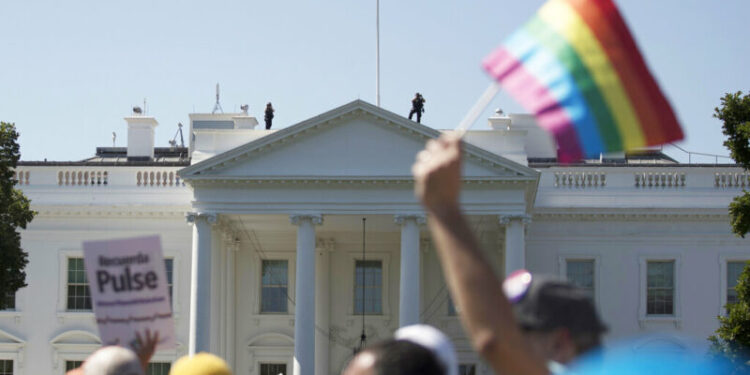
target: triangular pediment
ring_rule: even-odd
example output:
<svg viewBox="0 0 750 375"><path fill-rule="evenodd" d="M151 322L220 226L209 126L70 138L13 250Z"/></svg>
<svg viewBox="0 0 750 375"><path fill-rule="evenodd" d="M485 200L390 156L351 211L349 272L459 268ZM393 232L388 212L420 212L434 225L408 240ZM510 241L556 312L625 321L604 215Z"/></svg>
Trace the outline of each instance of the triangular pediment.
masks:
<svg viewBox="0 0 750 375"><path fill-rule="evenodd" d="M181 177L186 180L215 180L280 178L289 179L324 178L360 178L411 179L411 167L417 153L423 149L426 141L440 136L440 132L360 100L356 100L345 105L195 164L180 171ZM472 145L466 144L464 174L467 179L535 180L538 175L536 171Z"/></svg>
<svg viewBox="0 0 750 375"><path fill-rule="evenodd" d="M9 345L22 345L26 342L25 341L16 336L1 329L0 330L0 344Z"/></svg>
<svg viewBox="0 0 750 375"><path fill-rule="evenodd" d="M70 330L62 333L53 338L50 342L51 346L64 345L101 345L101 341L98 336L90 332L81 330Z"/></svg>

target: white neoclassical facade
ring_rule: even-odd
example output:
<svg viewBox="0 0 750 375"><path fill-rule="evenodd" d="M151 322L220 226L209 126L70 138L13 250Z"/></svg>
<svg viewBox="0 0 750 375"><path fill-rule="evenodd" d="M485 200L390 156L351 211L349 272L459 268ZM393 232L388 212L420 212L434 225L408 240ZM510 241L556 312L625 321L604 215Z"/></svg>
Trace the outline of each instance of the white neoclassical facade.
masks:
<svg viewBox="0 0 750 375"><path fill-rule="evenodd" d="M83 274L81 241L159 234L162 241L172 288L178 348L156 354L151 374L165 374L171 361L193 351L209 351L224 357L238 374L338 374L360 344L363 333L368 343L387 337L401 325L423 322L444 330L456 343L462 374L490 374L467 342L445 285L420 205L414 198L410 168L416 153L440 132L359 100L280 130L255 130L256 119L246 114L190 114L189 147L154 148L154 117L128 116L128 148L98 148L96 156L80 162L22 162L16 170L20 185L39 214L21 236L28 255L27 286L11 297L13 308L0 312L0 374L62 374L100 345ZM729 230L727 203L750 183L749 176L733 165L683 165L653 150L563 166L556 163L552 140L526 115L490 117L488 130L473 130L466 135L462 204L491 264L500 276L519 267L568 279L588 289L609 328L608 341L636 335L652 334L635 345L685 345L682 336L704 339L715 329L724 304L734 298L733 283L739 268L750 256L747 240L734 237Z"/></svg>

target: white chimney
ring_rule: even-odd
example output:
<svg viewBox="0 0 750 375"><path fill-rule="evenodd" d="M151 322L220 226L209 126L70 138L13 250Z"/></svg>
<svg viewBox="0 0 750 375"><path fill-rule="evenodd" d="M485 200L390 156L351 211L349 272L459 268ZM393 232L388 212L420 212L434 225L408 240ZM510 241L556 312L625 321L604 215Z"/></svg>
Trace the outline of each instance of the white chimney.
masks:
<svg viewBox="0 0 750 375"><path fill-rule="evenodd" d="M137 160L152 160L154 156L154 131L158 123L154 117L146 116L132 116L124 118L128 126L127 151L127 158Z"/></svg>

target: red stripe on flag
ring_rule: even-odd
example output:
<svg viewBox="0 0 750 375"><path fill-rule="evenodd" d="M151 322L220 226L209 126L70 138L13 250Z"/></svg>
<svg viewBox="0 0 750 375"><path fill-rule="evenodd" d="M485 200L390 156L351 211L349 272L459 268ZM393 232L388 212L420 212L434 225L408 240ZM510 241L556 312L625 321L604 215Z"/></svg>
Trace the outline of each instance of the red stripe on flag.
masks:
<svg viewBox="0 0 750 375"><path fill-rule="evenodd" d="M670 104L669 104L649 70L624 20L621 16L615 4L610 0L591 0L585 2L584 6L596 6L604 20L610 27L625 52L622 58L627 60L629 64L633 69L637 77L645 88L646 101L657 117L658 122L649 124L651 126L657 126L662 130L656 139L647 138L648 145L654 145L666 143L682 139L684 135ZM649 129L643 129L645 134L649 134Z"/></svg>

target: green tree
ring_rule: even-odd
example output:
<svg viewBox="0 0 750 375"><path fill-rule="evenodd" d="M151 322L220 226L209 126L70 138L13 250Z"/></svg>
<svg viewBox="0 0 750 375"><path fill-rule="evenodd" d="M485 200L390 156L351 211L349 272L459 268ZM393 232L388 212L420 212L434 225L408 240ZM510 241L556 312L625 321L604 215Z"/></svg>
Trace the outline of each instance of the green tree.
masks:
<svg viewBox="0 0 750 375"><path fill-rule="evenodd" d="M11 293L15 293L19 288L26 286L25 279L25 267L28 262L28 255L21 247L21 238L17 228L25 229L27 224L33 219L35 212L30 209L30 200L19 190L14 188L17 182L14 178L14 170L20 157L20 148L17 142L18 134L15 129L15 125L11 123L0 122L0 308L5 308L6 301L5 296Z"/></svg>
<svg viewBox="0 0 750 375"><path fill-rule="evenodd" d="M719 316L720 327L716 330L716 334L710 337L711 347L711 351L716 355L720 355L729 359L733 364L735 369L734 374L746 374L750 372L750 365L747 364L750 359L750 267L746 266L740 276L736 286L737 296L737 301L735 304L727 305L728 312L727 316Z"/></svg>
<svg viewBox="0 0 750 375"><path fill-rule="evenodd" d="M750 93L743 96L742 92L726 93L721 99L721 106L715 109L714 117L723 121L723 134L728 137L724 144L730 151L731 157L746 170L750 170ZM729 207L732 230L737 236L744 237L750 230L750 192L743 190L743 194L734 198Z"/></svg>

